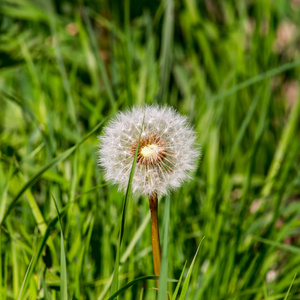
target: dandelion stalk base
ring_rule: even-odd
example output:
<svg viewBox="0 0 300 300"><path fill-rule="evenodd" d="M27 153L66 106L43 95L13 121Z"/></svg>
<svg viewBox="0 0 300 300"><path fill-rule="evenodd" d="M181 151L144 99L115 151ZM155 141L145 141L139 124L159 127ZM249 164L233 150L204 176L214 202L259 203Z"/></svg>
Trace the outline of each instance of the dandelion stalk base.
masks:
<svg viewBox="0 0 300 300"><path fill-rule="evenodd" d="M151 215L151 228L152 246L153 258L154 272L156 276L160 276L161 258L161 251L159 235L158 218L158 198L156 193L154 191L149 197L149 203ZM158 289L159 283L158 279L156 283Z"/></svg>

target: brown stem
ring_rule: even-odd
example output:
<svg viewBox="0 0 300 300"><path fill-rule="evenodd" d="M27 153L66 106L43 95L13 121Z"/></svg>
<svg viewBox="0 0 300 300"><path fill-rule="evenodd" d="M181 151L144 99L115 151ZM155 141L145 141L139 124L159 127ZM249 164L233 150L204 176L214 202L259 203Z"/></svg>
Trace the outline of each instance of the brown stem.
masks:
<svg viewBox="0 0 300 300"><path fill-rule="evenodd" d="M159 235L158 218L158 200L157 195L154 191L149 197L149 203L151 215L151 228L152 244L153 258L154 272L156 276L160 276L161 258L161 251ZM158 289L159 286L159 281L157 279L156 283Z"/></svg>

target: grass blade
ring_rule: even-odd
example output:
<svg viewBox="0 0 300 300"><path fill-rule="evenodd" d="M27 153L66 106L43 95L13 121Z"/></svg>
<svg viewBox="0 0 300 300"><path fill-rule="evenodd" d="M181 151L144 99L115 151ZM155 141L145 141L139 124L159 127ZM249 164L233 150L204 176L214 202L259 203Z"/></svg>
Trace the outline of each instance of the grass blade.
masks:
<svg viewBox="0 0 300 300"><path fill-rule="evenodd" d="M300 101L299 98L297 103L291 112L288 120L284 129L282 133L280 142L277 148L265 182L266 182L264 187L262 191L262 195L265 196L269 195L273 187L276 177L278 173L281 169L280 167L292 141L293 141L299 120L300 110Z"/></svg>
<svg viewBox="0 0 300 300"><path fill-rule="evenodd" d="M8 192L9 182L12 176L13 172L13 164L11 164L9 168L8 175L8 179L4 184L2 190L0 194L1 199L0 204L0 220L3 219L4 214L5 212L5 208L8 198L7 193L8 195Z"/></svg>
<svg viewBox="0 0 300 300"><path fill-rule="evenodd" d="M162 258L161 269L159 279L159 283L158 300L165 300L166 298L167 287L168 269L168 241L169 231L170 211L170 196L166 196L166 201L164 213L164 237L163 241Z"/></svg>
<svg viewBox="0 0 300 300"><path fill-rule="evenodd" d="M189 269L188 272L188 273L184 282L181 294L179 300L184 300L186 297L187 292L190 280L192 273L193 268L195 263L196 258L199 251L201 245L205 237L203 237L198 247L196 252Z"/></svg>
<svg viewBox="0 0 300 300"><path fill-rule="evenodd" d="M164 1L165 9L165 14L163 23L162 44L160 58L160 80L161 86L159 92L158 99L159 103L163 103L169 82L170 77L171 65L171 54L173 50L172 44L173 46L174 24L174 2L175 1L171 0Z"/></svg>
<svg viewBox="0 0 300 300"><path fill-rule="evenodd" d="M109 100L112 107L114 107L116 102L112 87L111 86L105 66L102 60L98 55L99 47L97 44L91 24L86 10L83 10L83 16L87 31L88 34L90 39L92 50L94 51L94 55L96 59L97 65L107 91Z"/></svg>
<svg viewBox="0 0 300 300"><path fill-rule="evenodd" d="M285 296L284 300L287 300L288 298L288 296L292 287L292 286L297 275L298 274L295 274L293 279Z"/></svg>
<svg viewBox="0 0 300 300"><path fill-rule="evenodd" d="M108 185L108 183L103 183L105 184L102 184L94 186L90 189L86 191L84 191L75 197L73 202L74 202L83 196L96 190L98 190L98 189Z"/></svg>
<svg viewBox="0 0 300 300"><path fill-rule="evenodd" d="M58 220L58 217L55 217L49 224L45 234L39 244L34 256L32 257L32 261L29 265L25 276L22 284L22 288L20 290L18 300L20 299L24 299L24 294L31 279L34 270L42 253L44 247L48 239ZM61 217L65 214L67 210L65 209L64 208L60 214L60 218Z"/></svg>
<svg viewBox="0 0 300 300"><path fill-rule="evenodd" d="M73 124L76 126L76 110L75 112L74 102L71 90L70 82L68 78L68 74L65 65L60 46L60 43L56 43L55 42L54 47L55 56L57 64L61 77L64 89L66 93L68 102L70 118ZM57 39L56 23L56 19L53 14L50 13L48 16L49 16L49 26L51 30L52 36L56 38ZM53 10L52 3L48 1L48 9L49 9L51 13Z"/></svg>
<svg viewBox="0 0 300 300"><path fill-rule="evenodd" d="M54 202L57 213L57 217L58 217L61 235L61 272L60 276L61 280L60 284L61 300L66 300L68 299L67 284L67 275L66 260L64 244L64 239L62 227L62 224L60 216L59 211L55 198L53 197Z"/></svg>
<svg viewBox="0 0 300 300"><path fill-rule="evenodd" d="M124 0L124 22L126 38L125 57L125 78L127 93L127 103L128 105L132 105L132 99L133 101L131 86L131 76L132 68L131 55L129 55L130 51L131 51L130 46L131 41L130 22L130 0L126 0L125 2Z"/></svg>
<svg viewBox="0 0 300 300"><path fill-rule="evenodd" d="M300 60L296 60L296 61L284 64L281 66L272 69L266 72L262 73L236 85L229 89L214 96L209 99L209 101L214 101L219 100L227 96L229 96L243 89L261 81L267 79L271 78L277 75L286 71L297 67L300 66Z"/></svg>
<svg viewBox="0 0 300 300"><path fill-rule="evenodd" d="M259 94L257 94L254 99L243 121L239 130L236 138L233 145L230 157L230 164L233 160L233 158L234 158L239 145L240 145L242 139L245 134L247 128L253 115L259 100L260 99Z"/></svg>
<svg viewBox="0 0 300 300"><path fill-rule="evenodd" d="M43 235L45 234L47 227L44 218L34 197L30 189L28 188L26 191L26 195L31 209L32 213L35 218L37 224L40 231Z"/></svg>
<svg viewBox="0 0 300 300"><path fill-rule="evenodd" d="M22 283L20 291L18 296L18 300L21 300L22 299L21 296L23 293L25 285L28 280L29 273L35 257L36 256L36 252L32 257L27 269Z"/></svg>
<svg viewBox="0 0 300 300"><path fill-rule="evenodd" d="M258 236L254 236L255 239L260 242L277 248L287 251L291 253L293 253L297 255L300 255L300 248L295 246L283 244L279 242L263 238Z"/></svg>
<svg viewBox="0 0 300 300"><path fill-rule="evenodd" d="M178 282L175 289L174 293L172 297L172 300L176 300L177 299L177 295L181 284L184 272L186 267L187 261L186 261L183 268Z"/></svg>

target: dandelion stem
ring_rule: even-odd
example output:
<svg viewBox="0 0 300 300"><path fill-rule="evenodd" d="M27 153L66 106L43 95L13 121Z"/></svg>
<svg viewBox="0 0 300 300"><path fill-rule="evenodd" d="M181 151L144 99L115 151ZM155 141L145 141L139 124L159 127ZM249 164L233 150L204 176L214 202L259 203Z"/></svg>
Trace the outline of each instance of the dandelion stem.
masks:
<svg viewBox="0 0 300 300"><path fill-rule="evenodd" d="M159 235L158 218L158 199L157 195L154 191L149 197L149 203L151 215L151 226L152 246L153 258L154 272L156 276L160 276L161 258L161 251ZM156 283L158 289L159 284L158 279Z"/></svg>

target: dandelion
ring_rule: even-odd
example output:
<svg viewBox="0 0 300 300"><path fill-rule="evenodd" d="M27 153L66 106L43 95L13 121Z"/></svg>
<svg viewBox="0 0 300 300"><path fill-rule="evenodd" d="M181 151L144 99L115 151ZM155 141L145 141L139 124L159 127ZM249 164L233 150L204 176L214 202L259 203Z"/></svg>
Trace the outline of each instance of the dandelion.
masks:
<svg viewBox="0 0 300 300"><path fill-rule="evenodd" d="M169 191L181 186L187 179L191 178L191 174L196 168L199 155L199 149L196 145L195 140L195 132L188 123L187 118L179 114L173 109L169 107L146 106L144 107L138 107L118 114L107 126L104 130L104 134L99 138L100 142L99 151L99 163L105 172L105 179L119 185L120 189L125 191L127 186L136 151L137 150L136 168L132 181L132 192L137 195L144 195L149 197L151 215L152 244L155 276L159 276L160 270L160 248L158 226L158 195L166 195Z"/></svg>
<svg viewBox="0 0 300 300"><path fill-rule="evenodd" d="M187 179L190 178L191 171L195 170L199 151L195 144L195 133L189 125L186 118L176 113L174 109L167 107L147 106L135 108L126 112L119 113L108 125L104 130L104 135L100 137L99 162L105 171L105 179L119 185L120 189L126 190L131 169L140 133L142 131L138 152L136 168L132 183L132 190L134 194L150 195L156 193L160 195L164 195L170 190L177 188ZM143 128L141 128L143 121L144 118Z"/></svg>

